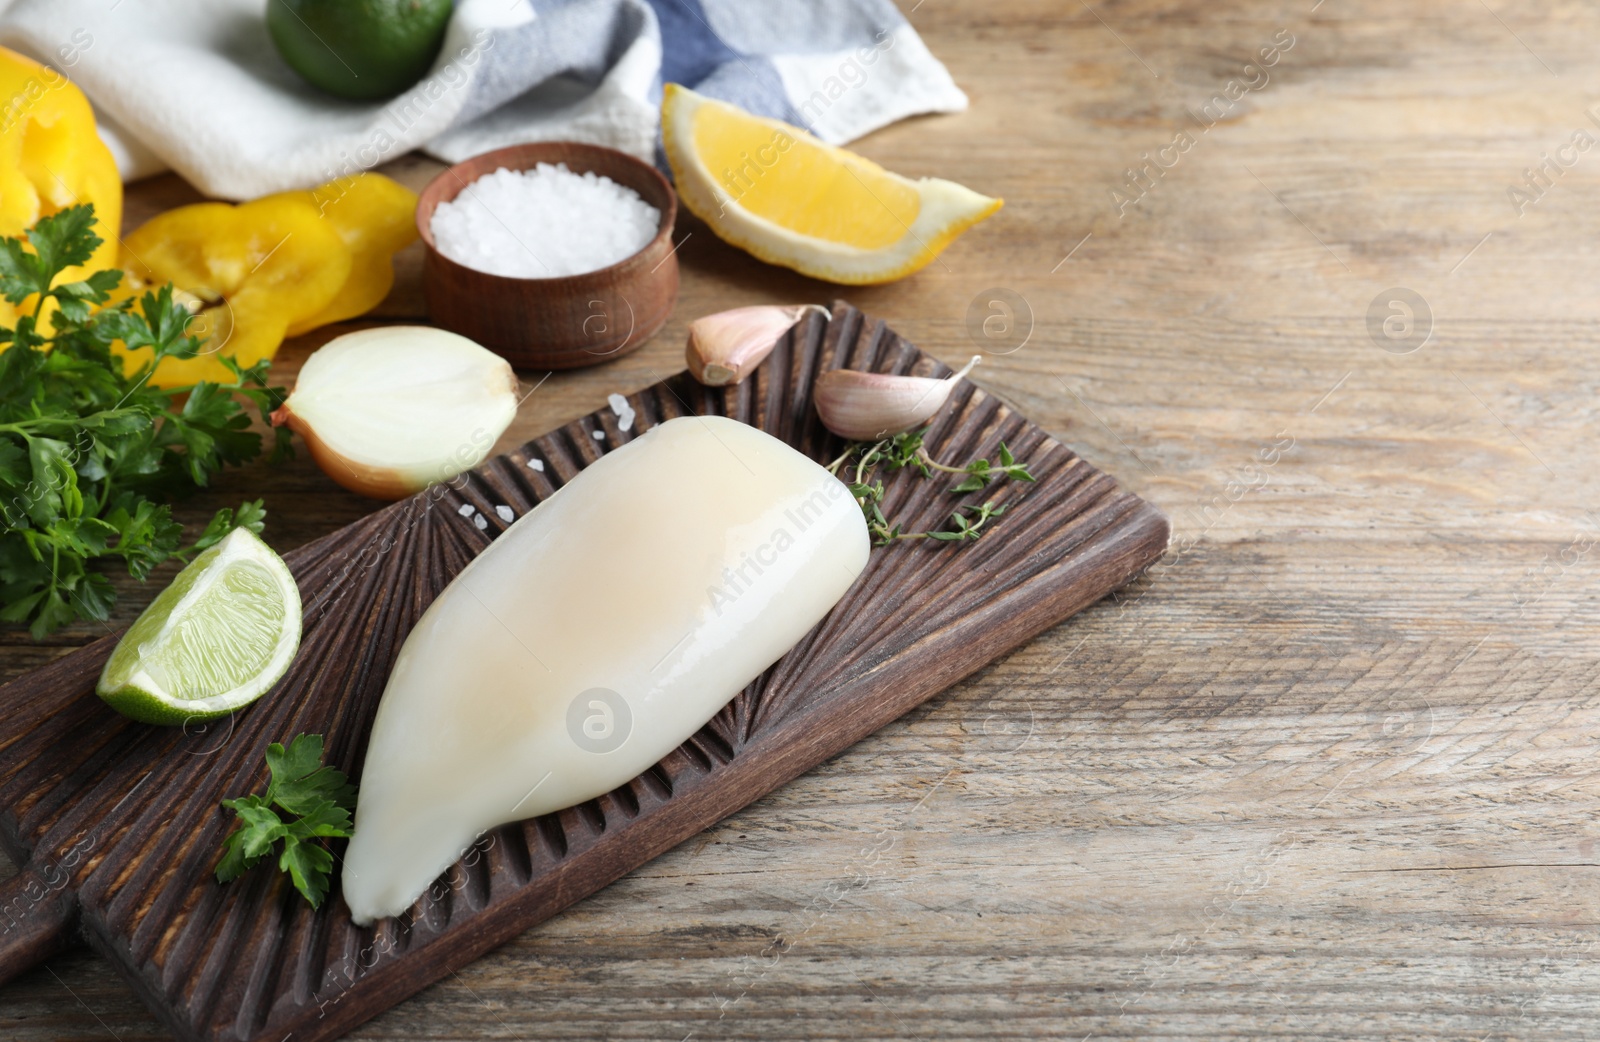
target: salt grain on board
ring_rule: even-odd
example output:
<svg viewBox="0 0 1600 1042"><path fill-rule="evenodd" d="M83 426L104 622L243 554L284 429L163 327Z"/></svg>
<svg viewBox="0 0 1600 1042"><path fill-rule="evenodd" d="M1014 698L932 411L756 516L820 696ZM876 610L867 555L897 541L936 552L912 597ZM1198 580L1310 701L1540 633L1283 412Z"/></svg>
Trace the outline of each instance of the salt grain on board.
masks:
<svg viewBox="0 0 1600 1042"><path fill-rule="evenodd" d="M454 199L437 205L430 225L436 249L448 259L479 271L514 278L554 278L586 273L611 266L642 250L658 234L661 212L643 200L638 193L603 176L570 172L565 164L540 164L530 171L513 171L503 167L477 179Z"/></svg>
<svg viewBox="0 0 1600 1042"><path fill-rule="evenodd" d="M531 469L537 472L544 472L545 468L544 462L539 459L529 459L526 465Z"/></svg>
<svg viewBox="0 0 1600 1042"><path fill-rule="evenodd" d="M475 514L473 518L473 523L476 528L480 530L485 530L488 524L486 518L481 514Z"/></svg>
<svg viewBox="0 0 1600 1042"><path fill-rule="evenodd" d="M465 517L474 513L475 508L470 504L463 504L458 510L458 515Z"/></svg>
<svg viewBox="0 0 1600 1042"><path fill-rule="evenodd" d="M506 505L497 505L495 508L496 513L503 522L510 523L514 520L515 515L512 509Z"/></svg>
<svg viewBox="0 0 1600 1042"><path fill-rule="evenodd" d="M625 397L620 394L613 393L608 396L608 402L611 408L618 418L618 426L621 431L626 432L631 429L636 415L635 411Z"/></svg>
<svg viewBox="0 0 1600 1042"><path fill-rule="evenodd" d="M596 430L592 432L593 438L598 441L605 440L606 436L604 430Z"/></svg>

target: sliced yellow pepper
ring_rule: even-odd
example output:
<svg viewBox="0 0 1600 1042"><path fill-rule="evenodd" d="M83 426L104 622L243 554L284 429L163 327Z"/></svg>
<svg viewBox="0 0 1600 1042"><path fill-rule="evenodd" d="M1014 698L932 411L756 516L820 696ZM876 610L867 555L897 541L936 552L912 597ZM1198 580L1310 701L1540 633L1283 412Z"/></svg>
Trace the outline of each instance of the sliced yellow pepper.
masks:
<svg viewBox="0 0 1600 1042"><path fill-rule="evenodd" d="M416 194L379 174L364 173L307 191L281 193L243 204L199 203L159 214L125 239L123 255L129 294L171 283L200 309L190 332L205 341L200 354L191 359L165 359L156 369L151 383L164 387L185 386L201 380L224 381L232 376L215 355L227 355L242 367L273 357L284 338L367 312L386 296L393 283L392 254L416 237L413 221ZM148 358L148 349L125 353L134 366Z"/></svg>
<svg viewBox="0 0 1600 1042"><path fill-rule="evenodd" d="M333 301L313 317L291 325L287 335L295 336L318 327L365 314L384 300L394 283L393 255L418 238L414 215L419 197L408 188L382 175L364 172L304 192L286 193L312 205L331 222L353 255L350 276Z"/></svg>
<svg viewBox="0 0 1600 1042"><path fill-rule="evenodd" d="M115 266L122 211L122 183L112 155L98 135L92 109L82 92L60 73L12 51L0 47L0 129L0 236L20 236L39 219L76 204L93 204L98 220L96 229L104 241L86 265L66 269L58 282L80 281L89 273ZM14 327L17 308L0 299L0 324Z"/></svg>
<svg viewBox="0 0 1600 1042"><path fill-rule="evenodd" d="M125 238L123 262L128 290L137 293L171 282L180 291L198 299L202 309L190 331L205 341L200 353L191 359L163 359L150 380L157 387L185 386L201 380L228 381L232 375L215 356L221 352L243 367L273 356L291 324L317 314L335 298L351 271L351 253L331 224L298 199L268 198L244 204L204 203L186 206L158 215ZM127 353L131 367L147 362L149 348Z"/></svg>

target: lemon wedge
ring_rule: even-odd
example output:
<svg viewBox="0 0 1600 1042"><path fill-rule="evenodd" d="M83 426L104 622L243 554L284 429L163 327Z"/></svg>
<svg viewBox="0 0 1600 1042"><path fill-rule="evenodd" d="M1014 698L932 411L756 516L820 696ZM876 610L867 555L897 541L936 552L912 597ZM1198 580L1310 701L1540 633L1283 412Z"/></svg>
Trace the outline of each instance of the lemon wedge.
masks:
<svg viewBox="0 0 1600 1042"><path fill-rule="evenodd" d="M839 284L870 284L891 281L920 270L964 231L1001 208L1002 200L981 195L955 183L935 178L907 179L851 152L826 144L800 129L777 120L757 116L670 82L665 86L662 114L664 148L684 204L724 240L764 260Z"/></svg>

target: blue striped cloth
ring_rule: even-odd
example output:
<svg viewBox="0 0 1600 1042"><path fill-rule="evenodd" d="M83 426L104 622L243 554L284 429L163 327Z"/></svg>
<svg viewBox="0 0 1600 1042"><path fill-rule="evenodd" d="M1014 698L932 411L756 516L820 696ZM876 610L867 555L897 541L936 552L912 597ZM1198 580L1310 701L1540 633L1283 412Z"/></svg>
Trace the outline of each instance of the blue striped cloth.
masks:
<svg viewBox="0 0 1600 1042"><path fill-rule="evenodd" d="M657 83L676 82L752 112L798 125L833 143L843 143L897 119L923 112L965 109L967 100L890 0L814 0L798 3L751 3L746 0L649 0L661 33L663 57Z"/></svg>

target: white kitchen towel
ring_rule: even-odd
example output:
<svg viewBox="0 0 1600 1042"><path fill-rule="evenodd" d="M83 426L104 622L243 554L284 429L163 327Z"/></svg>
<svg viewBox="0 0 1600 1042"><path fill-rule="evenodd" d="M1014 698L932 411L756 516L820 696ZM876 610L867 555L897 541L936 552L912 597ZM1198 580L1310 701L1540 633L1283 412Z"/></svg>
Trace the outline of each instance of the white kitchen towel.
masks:
<svg viewBox="0 0 1600 1042"><path fill-rule="evenodd" d="M126 180L170 167L211 196L237 200L316 184L382 163L418 147L448 162L521 141L564 139L608 145L649 160L658 157L658 109L662 82L675 82L806 128L824 140L839 144L911 114L965 109L967 99L890 0L459 0L436 66L418 85L386 103L345 102L305 85L279 57L265 29L263 0L0 0L0 42L63 71L89 95Z"/></svg>

